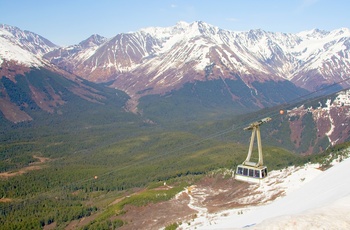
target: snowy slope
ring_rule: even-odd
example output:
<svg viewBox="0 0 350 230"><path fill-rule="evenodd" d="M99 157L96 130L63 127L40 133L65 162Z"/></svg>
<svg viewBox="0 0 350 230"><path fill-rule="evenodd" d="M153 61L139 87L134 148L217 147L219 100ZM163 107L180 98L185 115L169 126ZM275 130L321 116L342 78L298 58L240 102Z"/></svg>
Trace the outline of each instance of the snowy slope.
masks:
<svg viewBox="0 0 350 230"><path fill-rule="evenodd" d="M350 66L350 58L349 54L350 48L350 30L347 28L343 28L335 30L329 32L317 30L307 31L296 34L303 40L301 44L293 49L295 57L302 61L302 64L298 70L291 75L291 80L298 85L304 87L314 90L319 87L306 87L307 84L313 84L317 86L324 85L331 82L338 82L348 78Z"/></svg>
<svg viewBox="0 0 350 230"><path fill-rule="evenodd" d="M77 66L81 63L85 62L87 60L93 55L94 55L96 51L100 45L107 41L107 38L101 36L96 34L95 34L76 45L66 47L62 47L55 49L55 50L44 55L44 59L50 59L51 63L52 63L72 73ZM66 59L74 60L75 61L70 61Z"/></svg>
<svg viewBox="0 0 350 230"><path fill-rule="evenodd" d="M34 66L37 67L43 65L43 61L42 56L46 53L58 47L46 39L34 33L27 31L23 31L16 27L0 24L0 66L3 61L13 61L28 67Z"/></svg>
<svg viewBox="0 0 350 230"><path fill-rule="evenodd" d="M346 159L323 172L321 171L315 174L315 171L309 167L305 169L302 178L311 178L311 180L300 183L300 177L292 174L281 183L289 184L292 190L288 191L286 196L282 197L267 205L256 207L249 207L245 209L237 209L209 215L200 218L189 226L183 225L183 229L235 229L239 228L266 229L343 229L350 229L350 217L348 214L350 211L350 185L349 181L350 175L350 159ZM297 183L302 186L295 186Z"/></svg>

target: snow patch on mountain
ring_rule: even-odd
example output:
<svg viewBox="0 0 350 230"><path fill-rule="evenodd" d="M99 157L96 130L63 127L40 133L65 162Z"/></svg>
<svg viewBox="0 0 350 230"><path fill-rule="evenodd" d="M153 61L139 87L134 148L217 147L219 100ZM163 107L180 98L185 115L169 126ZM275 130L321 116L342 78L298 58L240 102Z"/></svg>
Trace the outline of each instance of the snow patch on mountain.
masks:
<svg viewBox="0 0 350 230"><path fill-rule="evenodd" d="M308 106L302 105L287 111L288 116L290 117L290 122L294 124L290 126L294 137L301 137L304 126L302 126L302 118L308 113L312 115L313 122L315 122L317 130L316 131L316 135L319 140L326 136L331 146L333 146L338 143L341 143L347 140L348 136L348 132L350 132L349 124L350 122L349 118L350 116L350 90L343 90L333 96L331 96L323 102L319 102L319 107L312 106Z"/></svg>
<svg viewBox="0 0 350 230"><path fill-rule="evenodd" d="M0 24L0 63L6 60L9 61L13 61L28 67L35 67L44 66L42 56L46 53L58 47L46 39L34 33L27 31L23 31L16 27Z"/></svg>
<svg viewBox="0 0 350 230"><path fill-rule="evenodd" d="M38 67L43 65L40 59L34 56L29 52L25 50L21 49L17 46L9 44L5 45L3 44L5 43L1 43L1 37L0 40L0 64L5 60L14 60L20 64L22 64L28 67Z"/></svg>
<svg viewBox="0 0 350 230"><path fill-rule="evenodd" d="M29 67L32 66L38 67L42 65L40 58L34 55L30 52L29 51L22 48L15 42L11 42L7 39L10 37L14 37L9 33L0 30L0 64L5 60L11 61L15 61L19 63Z"/></svg>

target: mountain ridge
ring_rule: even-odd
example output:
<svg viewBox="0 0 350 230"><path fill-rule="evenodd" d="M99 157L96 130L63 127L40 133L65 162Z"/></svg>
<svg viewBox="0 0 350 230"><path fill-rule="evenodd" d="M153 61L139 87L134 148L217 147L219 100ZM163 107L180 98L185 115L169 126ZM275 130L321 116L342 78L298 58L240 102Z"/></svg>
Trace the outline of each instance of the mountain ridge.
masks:
<svg viewBox="0 0 350 230"><path fill-rule="evenodd" d="M40 52L42 61L47 61L69 72L94 82L113 82L112 86L120 89L137 99L144 95L164 93L180 87L185 83L197 80L203 80L223 78L232 78L232 73L239 75L249 87L253 88L251 82L271 80L277 81L287 80L292 82L298 86L312 91L346 78L350 72L349 50L350 46L350 31L347 27L331 31L324 31L317 29L292 34L276 32L268 32L260 29L245 31L234 31L224 30L201 21L190 23L180 21L173 27L148 27L135 32L122 33L110 38L105 38L99 35L93 35L76 45L61 47L50 44L50 48L43 49L47 52ZM2 25L2 30L10 30L11 26ZM1 59L6 59L6 54L0 54Z"/></svg>
<svg viewBox="0 0 350 230"><path fill-rule="evenodd" d="M113 81L113 87L117 87L129 93L131 97L137 97L139 91L151 88L146 94L167 92L172 89L181 87L184 83L196 80L206 80L208 76L207 69L211 68L210 78L232 78L231 73L241 75L247 85L251 87L251 82L256 81L275 80L273 81L288 80L301 87L310 90L316 90L325 85L330 84L342 79L350 73L349 49L350 31L346 28L326 32L319 30L304 31L296 34L266 32L261 29L239 32L224 30L200 21L191 23L181 22L172 27L150 27L134 32L119 34L109 39L98 47L94 52L89 53L89 58L77 60L77 53L65 58L64 65L74 64L75 73L87 79L98 82ZM56 56L49 52L45 57L51 62Z"/></svg>

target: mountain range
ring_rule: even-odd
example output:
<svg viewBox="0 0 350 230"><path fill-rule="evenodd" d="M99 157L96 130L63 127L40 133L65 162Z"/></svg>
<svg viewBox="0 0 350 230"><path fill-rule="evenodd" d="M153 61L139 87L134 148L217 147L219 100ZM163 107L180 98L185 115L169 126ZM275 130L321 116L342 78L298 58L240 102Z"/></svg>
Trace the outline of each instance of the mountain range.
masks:
<svg viewBox="0 0 350 230"><path fill-rule="evenodd" d="M93 35L76 45L65 47L59 47L42 37L31 32L21 30L13 26L1 25L1 60L14 61L29 66L54 66L92 82L108 82L110 87L115 87L127 93L131 98L130 109L136 111L139 99L143 96L156 94L161 95L182 88L186 83L203 82L213 80L219 80L224 82L233 100L240 98L239 93L235 92L228 86L226 80L231 80L242 83L253 96L256 106L262 108L261 93L255 84L259 83L274 82L278 83L287 81L293 83L297 87L311 91L317 90L331 84L342 82L342 88L349 86L348 76L350 71L349 49L350 29L343 28L329 32L316 29L293 34L267 32L259 29L241 32L224 30L200 21L191 23L179 22L174 26L165 28L155 27L147 28L134 32L119 34L111 38L105 38L99 35Z"/></svg>
<svg viewBox="0 0 350 230"><path fill-rule="evenodd" d="M214 118L224 114L237 115L304 99L307 94L326 95L350 87L350 30L346 28L329 31L315 29L294 34L270 32L261 30L239 31L224 30L200 21L190 23L180 22L170 28L152 27L133 32L119 34L109 39L96 34L75 45L63 47L54 44L40 35L8 25L0 25L0 79L1 104L0 109L5 120L15 123L33 120L32 111L41 110L51 114L60 114L62 106L70 102L73 96L95 104L109 104L108 99L118 100L118 109L138 113L155 121L174 119L187 120L197 120L205 116ZM295 145L300 145L299 135L304 126L300 126L297 131L293 131ZM329 138L329 142L334 142L337 138ZM343 135L342 141L349 138ZM305 148L302 152L311 152ZM115 90L111 95L111 88Z"/></svg>
<svg viewBox="0 0 350 230"><path fill-rule="evenodd" d="M244 32L236 32L221 29L200 21L191 23L180 22L173 27L161 28L152 27L131 33L121 34L109 39L94 35L77 45L56 49L45 54L44 58L54 64L93 82L108 82L113 81L112 85L129 93L132 97L142 91L141 95L153 93L163 93L182 86L185 82L201 81L212 79L236 79L240 77L248 87L254 89L252 83L256 81L261 82L270 80L277 81L288 80L300 87L310 90L316 90L326 85L344 80L350 72L349 46L350 31L347 27L329 32L315 29L294 34L268 32L261 30L252 30Z"/></svg>

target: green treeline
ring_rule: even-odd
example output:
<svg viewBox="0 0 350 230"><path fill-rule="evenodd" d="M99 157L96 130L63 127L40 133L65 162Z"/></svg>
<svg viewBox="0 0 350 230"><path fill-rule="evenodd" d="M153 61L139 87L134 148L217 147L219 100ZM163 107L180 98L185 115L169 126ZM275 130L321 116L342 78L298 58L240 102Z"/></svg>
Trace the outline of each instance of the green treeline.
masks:
<svg viewBox="0 0 350 230"><path fill-rule="evenodd" d="M73 197L69 197L61 198L42 195L24 201L4 202L0 204L0 229L16 230L19 229L42 229L46 225L56 222L57 226L59 226L63 223L84 217L89 216L98 209L92 206L92 207L83 206L80 201Z"/></svg>

